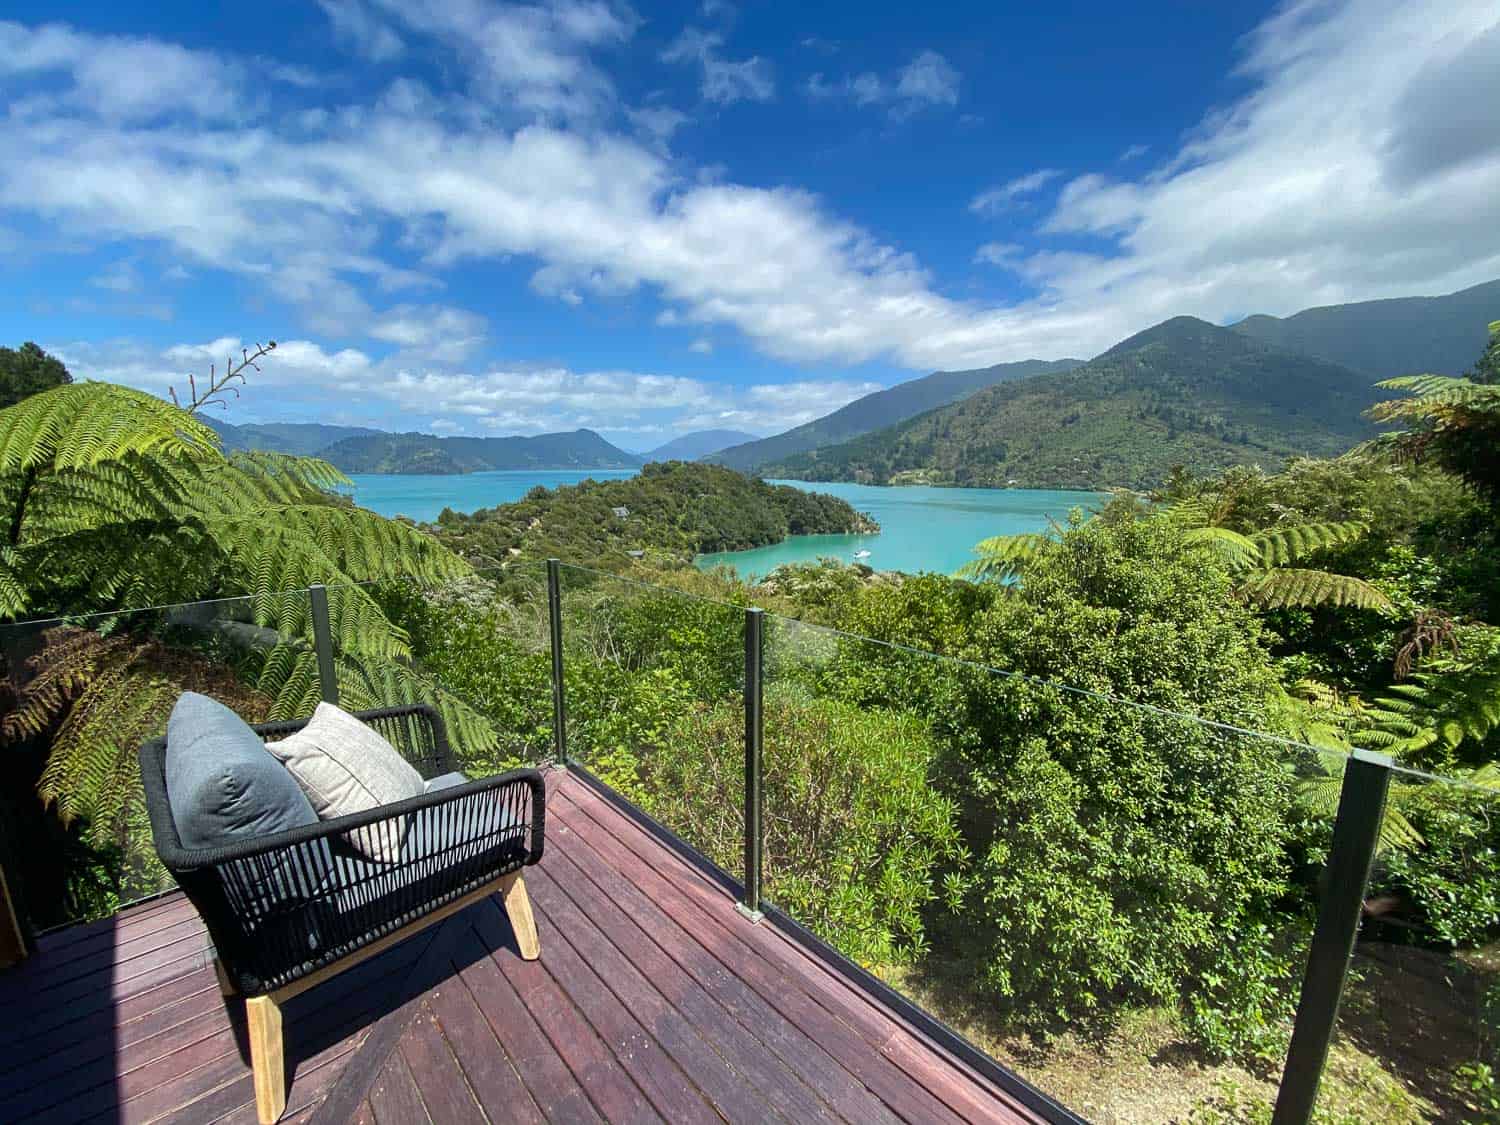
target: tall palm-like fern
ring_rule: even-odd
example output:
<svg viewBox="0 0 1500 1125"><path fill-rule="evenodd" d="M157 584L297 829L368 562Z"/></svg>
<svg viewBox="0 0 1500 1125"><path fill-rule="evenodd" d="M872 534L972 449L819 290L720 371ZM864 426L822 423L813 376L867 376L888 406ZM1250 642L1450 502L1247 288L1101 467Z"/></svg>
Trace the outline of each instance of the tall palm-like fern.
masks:
<svg viewBox="0 0 1500 1125"><path fill-rule="evenodd" d="M1359 522L1308 524L1271 528L1246 535L1222 525L1222 516L1208 498L1196 497L1179 501L1166 509L1166 514L1180 527L1185 547L1214 555L1236 578L1240 595L1267 608L1306 607L1325 605L1388 608L1388 597L1372 585L1356 577L1291 566L1294 562L1328 548L1351 542L1364 534L1365 526ZM973 548L979 557L961 568L960 574L970 577L1009 580L1023 576L1027 567L1055 541L1056 528L1051 534L1029 533L993 537L982 541Z"/></svg>
<svg viewBox="0 0 1500 1125"><path fill-rule="evenodd" d="M57 387L0 411L0 620L97 613L93 626L129 634L140 619L123 612L135 607L243 595L215 624L218 634L255 637L241 654L242 670L274 718L306 713L319 697L307 585L326 583L341 693L352 707L425 700L441 704L459 747L475 747L490 735L486 721L442 692L411 664L408 637L388 619L363 583L406 576L431 584L468 573L467 564L417 529L353 506L331 490L347 479L324 461L267 453L224 455L215 432L187 410L126 386L86 383ZM107 737L109 713L162 720L183 678L162 675L160 649L141 641L104 655L75 645L45 648L75 672L50 678L45 667L2 733L15 738L60 723L41 791L67 817L88 817L96 831L124 827L138 802L133 765L122 765L120 739Z"/></svg>
<svg viewBox="0 0 1500 1125"><path fill-rule="evenodd" d="M1408 760L1414 759L1448 769L1483 763L1483 744L1500 729L1500 630L1485 629L1455 656L1430 661L1407 680L1390 686L1368 709L1368 721L1356 736L1362 743Z"/></svg>
<svg viewBox="0 0 1500 1125"><path fill-rule="evenodd" d="M1376 404L1367 413L1376 422L1401 425L1405 429L1384 435L1360 447L1360 452L1386 456L1410 463L1431 463L1463 479L1493 505L1500 505L1500 385L1492 381L1500 370L1500 320L1489 324L1490 344L1470 379L1425 373L1391 379L1376 384L1385 389L1403 392L1405 396Z"/></svg>

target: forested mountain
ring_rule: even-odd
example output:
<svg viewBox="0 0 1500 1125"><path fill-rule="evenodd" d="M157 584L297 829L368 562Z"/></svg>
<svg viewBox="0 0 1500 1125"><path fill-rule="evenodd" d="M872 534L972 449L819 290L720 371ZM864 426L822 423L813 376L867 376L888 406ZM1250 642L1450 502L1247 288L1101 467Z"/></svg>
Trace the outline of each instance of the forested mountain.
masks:
<svg viewBox="0 0 1500 1125"><path fill-rule="evenodd" d="M236 425L205 416L205 421L219 434L226 452L245 450L271 450L299 456L316 456L329 446L345 438L378 434L382 432L373 428L315 423L253 423Z"/></svg>
<svg viewBox="0 0 1500 1125"><path fill-rule="evenodd" d="M1178 463L1203 473L1246 462L1274 467L1291 454L1332 455L1375 432L1360 414L1379 397L1367 376L1321 360L1269 347L1242 334L1189 317L1177 317L1131 337L1091 361L1068 372L992 386L964 400L847 443L807 453L762 468L766 474L813 480L858 480L878 483L923 481L964 485L1090 488L1155 485Z"/></svg>
<svg viewBox="0 0 1500 1125"><path fill-rule="evenodd" d="M1373 380L1416 373L1463 374L1486 345L1488 324L1500 308L1500 279L1444 296L1399 298L1311 308L1285 318L1262 315L1251 316L1231 327L1237 332L1282 349L1306 353L1368 375Z"/></svg>
<svg viewBox="0 0 1500 1125"><path fill-rule="evenodd" d="M958 401L994 384L1041 374L1061 372L1074 368L1082 361L1065 359L1055 361L1029 360L964 371L941 371L867 395L827 415L778 435L726 449L705 459L747 472L812 449L841 442L895 424L926 411Z"/></svg>
<svg viewBox="0 0 1500 1125"><path fill-rule="evenodd" d="M647 553L656 561L690 562L694 554L771 545L795 534L836 533L879 530L876 525L841 499L784 485L772 485L720 466L674 461L647 464L638 476L622 480L592 481L551 489L538 486L520 501L464 515L445 509L435 527L441 541L477 565L491 565L517 557L536 559L555 557L606 570L630 565L632 551Z"/></svg>
<svg viewBox="0 0 1500 1125"><path fill-rule="evenodd" d="M320 455L346 473L407 473L452 474L491 470L632 468L642 464L642 458L615 447L591 430L583 429L565 433L487 438L437 436L415 432L396 434L380 433L343 439L321 451Z"/></svg>
<svg viewBox="0 0 1500 1125"><path fill-rule="evenodd" d="M724 429L712 429L692 432L681 436L651 450L643 455L647 461L696 460L736 445L757 441L757 436L743 431Z"/></svg>

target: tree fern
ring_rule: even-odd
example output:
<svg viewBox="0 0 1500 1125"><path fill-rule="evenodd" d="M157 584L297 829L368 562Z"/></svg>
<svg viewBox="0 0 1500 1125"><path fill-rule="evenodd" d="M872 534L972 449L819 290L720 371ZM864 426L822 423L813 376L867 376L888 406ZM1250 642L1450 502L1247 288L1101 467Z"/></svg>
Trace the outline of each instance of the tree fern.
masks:
<svg viewBox="0 0 1500 1125"><path fill-rule="evenodd" d="M957 573L966 577L1002 580L1008 580L1021 576L1028 564L1040 555L1052 541L1048 535L1036 533L1024 533L1013 535L991 537L977 544L973 549L980 557L964 565Z"/></svg>
<svg viewBox="0 0 1500 1125"><path fill-rule="evenodd" d="M355 507L331 491L348 480L325 461L265 452L223 455L215 432L187 410L123 386L91 383L58 387L0 411L0 616L8 618L87 614L98 633L120 632L99 647L75 638L73 648L48 646L58 668L38 676L30 703L10 717L0 736L35 734L42 719L56 732L40 791L65 819L86 818L90 840L117 840L139 810L133 753L146 732L160 727L187 674L160 637L141 638L142 631L173 627L170 619L130 614L130 607L241 595L204 634L234 652L265 714L306 715L320 698L307 585L326 583L341 687L353 708L426 700L441 705L459 751L480 757L494 738L483 718L443 693L410 662L409 639L385 615L363 584L406 575L431 583L470 573L461 559L411 526Z"/></svg>

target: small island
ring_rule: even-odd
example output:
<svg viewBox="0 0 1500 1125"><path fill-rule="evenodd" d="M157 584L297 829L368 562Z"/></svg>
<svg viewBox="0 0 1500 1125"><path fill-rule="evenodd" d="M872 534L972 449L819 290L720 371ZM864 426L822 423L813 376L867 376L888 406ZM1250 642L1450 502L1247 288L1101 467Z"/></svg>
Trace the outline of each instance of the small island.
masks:
<svg viewBox="0 0 1500 1125"><path fill-rule="evenodd" d="M591 567L620 570L643 560L659 567L689 566L698 554L749 549L776 544L793 535L878 533L880 525L839 498L786 485L777 485L713 464L672 461L649 463L632 479L592 481L551 489L539 486L521 500L465 515L446 508L428 529L479 568L518 559L586 560Z"/></svg>

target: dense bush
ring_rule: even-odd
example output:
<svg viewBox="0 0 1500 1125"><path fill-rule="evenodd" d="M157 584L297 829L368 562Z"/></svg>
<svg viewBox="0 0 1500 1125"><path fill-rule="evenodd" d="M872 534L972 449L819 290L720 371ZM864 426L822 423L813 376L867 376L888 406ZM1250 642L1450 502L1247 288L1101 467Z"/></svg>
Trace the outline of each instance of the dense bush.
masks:
<svg viewBox="0 0 1500 1125"><path fill-rule="evenodd" d="M1267 707L1276 683L1253 612L1230 595L1230 578L1201 555L1187 551L1168 520L1075 521L1029 570L1021 587L983 591L942 579L923 579L863 600L851 623L856 631L921 648L936 648L976 662L966 667L856 641L821 674L829 689L866 704L881 696L902 700L926 713L952 758L940 772L964 805L962 823L976 862L967 910L989 987L1023 1023L1042 1024L1102 1011L1122 1001L1179 1002L1211 1046L1224 1051L1254 1049L1276 1034L1286 998L1277 906L1285 893L1292 783L1281 752L1266 739L1229 734L1169 711L1262 730L1273 726ZM1105 694L1151 706L1116 703Z"/></svg>
<svg viewBox="0 0 1500 1125"><path fill-rule="evenodd" d="M920 722L910 715L858 709L838 702L815 699L792 687L772 686L765 694L764 848L768 898L850 956L868 965L906 962L925 949L922 909L937 895L937 872L960 864L961 856L954 803L935 792L928 777L937 749ZM731 871L741 871L743 839L743 712L737 699L714 707L689 709L642 758L639 769L648 809Z"/></svg>
<svg viewBox="0 0 1500 1125"><path fill-rule="evenodd" d="M1500 791L1485 792L1441 782L1419 785L1405 784L1401 809L1424 839L1425 845L1411 850L1392 850L1381 857L1371 887L1376 893L1395 892L1414 905L1427 937L1455 946L1475 946L1500 936Z"/></svg>

